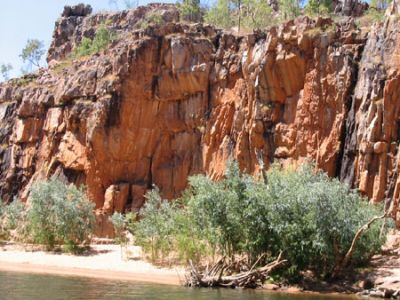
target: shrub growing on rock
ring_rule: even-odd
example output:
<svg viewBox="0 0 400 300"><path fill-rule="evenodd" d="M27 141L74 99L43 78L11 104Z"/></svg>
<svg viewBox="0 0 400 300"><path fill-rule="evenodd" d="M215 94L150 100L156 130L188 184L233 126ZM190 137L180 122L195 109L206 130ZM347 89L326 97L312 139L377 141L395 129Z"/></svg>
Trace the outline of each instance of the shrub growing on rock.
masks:
<svg viewBox="0 0 400 300"><path fill-rule="evenodd" d="M147 12L144 18L138 21L135 25L135 27L140 29L144 29L151 25L162 25L164 22L164 20L162 16L159 12L155 11L149 11L151 12Z"/></svg>
<svg viewBox="0 0 400 300"><path fill-rule="evenodd" d="M94 204L87 199L83 190L79 189L72 185L67 185L60 181L55 179L51 179L47 181L38 182L33 185L29 198L29 203L26 215L26 230L28 238L35 243L44 244L50 249L57 245L66 245L69 250L74 251L81 244L87 241L93 230L95 217L93 212Z"/></svg>
<svg viewBox="0 0 400 300"><path fill-rule="evenodd" d="M77 58L91 55L107 48L108 45L116 38L114 34L107 29L104 25L100 25L96 32L95 36L94 36L93 40L83 36L81 43L73 50L72 56Z"/></svg>

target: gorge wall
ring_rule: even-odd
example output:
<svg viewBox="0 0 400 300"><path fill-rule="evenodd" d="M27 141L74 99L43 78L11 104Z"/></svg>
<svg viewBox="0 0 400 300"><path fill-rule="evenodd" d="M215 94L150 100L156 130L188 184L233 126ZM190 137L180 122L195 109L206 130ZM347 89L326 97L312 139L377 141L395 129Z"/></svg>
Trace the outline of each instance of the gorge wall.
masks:
<svg viewBox="0 0 400 300"><path fill-rule="evenodd" d="M337 176L376 202L386 200L396 215L400 190L399 162L400 122L400 44L398 8L395 2L388 11L384 22L363 31L351 17L335 23L330 19L301 17L268 30L240 36L205 25L177 23L178 13L173 5L155 4L124 12L91 14L88 6L67 7L56 25L48 57L49 68L0 84L0 198L9 202L16 196L25 200L33 182L55 176L67 182L86 185L88 195L96 204L99 216L129 208L138 209L144 201L143 194L155 184L167 198L176 197L186 187L188 175L203 173L215 179L222 178L228 158L236 158L243 170L255 174L275 163L298 165L310 158L331 176ZM88 57L72 59L70 53L83 37L93 37L97 27L102 24L118 37L106 50ZM165 24L137 29L145 13L156 9L164 18Z"/></svg>

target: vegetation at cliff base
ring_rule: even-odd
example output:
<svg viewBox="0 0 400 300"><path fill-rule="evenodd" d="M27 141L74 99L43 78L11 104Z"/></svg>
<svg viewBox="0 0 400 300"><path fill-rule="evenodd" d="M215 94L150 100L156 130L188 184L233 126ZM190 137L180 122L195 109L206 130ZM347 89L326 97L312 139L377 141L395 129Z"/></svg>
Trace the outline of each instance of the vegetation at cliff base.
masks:
<svg viewBox="0 0 400 300"><path fill-rule="evenodd" d="M269 171L264 179L256 179L240 172L237 163L230 163L224 179L216 182L202 175L189 178L189 187L180 199L171 202L162 199L156 188L147 195L147 200L139 215L139 220L131 227L136 239L136 243L142 246L150 255L153 260L174 256L184 262L193 261L198 263L214 257L227 257L232 261L241 261L243 268L249 268L254 264L263 265L276 258L281 252L290 265L283 272L283 276L292 278L298 276L303 270L311 270L318 276L324 277L332 275L345 258L357 231L373 217L382 214L382 207L370 205L365 199L342 183L316 170L311 165L306 165L297 170L284 170L276 167ZM381 233L382 219L370 225L357 242L351 257L351 264L355 266L366 262L383 244L385 235Z"/></svg>
<svg viewBox="0 0 400 300"><path fill-rule="evenodd" d="M48 181L40 181L34 184L31 188L27 206L16 200L6 206L3 203L0 207L0 235L6 238L10 237L11 231L15 230L14 238L27 242L44 245L49 249L53 249L56 246L64 245L65 251L75 252L79 251L79 246L84 243L89 241L90 236L94 229L95 219L93 211L94 207L93 203L86 198L84 190L76 188L74 185L68 185L56 179L51 179Z"/></svg>
<svg viewBox="0 0 400 300"><path fill-rule="evenodd" d="M5 205L0 199L0 238L5 239L10 239L11 231L16 229L21 219L21 217L24 207L22 203L18 201L13 201L10 205Z"/></svg>

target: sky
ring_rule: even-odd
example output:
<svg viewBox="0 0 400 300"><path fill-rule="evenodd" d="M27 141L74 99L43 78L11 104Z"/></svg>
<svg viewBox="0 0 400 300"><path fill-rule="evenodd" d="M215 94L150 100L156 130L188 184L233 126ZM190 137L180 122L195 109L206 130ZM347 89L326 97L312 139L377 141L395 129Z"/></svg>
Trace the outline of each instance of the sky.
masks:
<svg viewBox="0 0 400 300"><path fill-rule="evenodd" d="M0 14L0 63L10 63L14 69L10 72L11 78L20 75L20 71L23 66L22 60L19 56L28 39L38 39L44 42L46 50L50 45L55 22L62 12L65 5L73 5L83 2L92 6L94 12L104 10L116 10L115 6L111 4L109 0L0 0L1 5ZM139 4L144 5L150 2L161 2L159 1L140 0ZM124 1L119 0L119 8L124 8ZM176 2L171 0L162 2ZM45 61L43 57L42 66Z"/></svg>

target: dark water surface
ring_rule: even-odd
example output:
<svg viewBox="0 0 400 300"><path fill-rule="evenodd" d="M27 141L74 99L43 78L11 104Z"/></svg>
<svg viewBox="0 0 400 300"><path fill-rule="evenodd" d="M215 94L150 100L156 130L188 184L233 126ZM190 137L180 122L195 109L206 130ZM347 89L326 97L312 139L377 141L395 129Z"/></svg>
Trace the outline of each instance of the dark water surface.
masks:
<svg viewBox="0 0 400 300"><path fill-rule="evenodd" d="M329 300L351 299L348 297L316 296L306 295L291 295L248 290L212 289L193 289L174 286L124 281L103 280L87 278L29 274L9 272L0 272L0 299L14 300L49 300L80 299L84 300L99 299L174 299L179 300L183 299L214 300L220 299L233 300L241 299L246 300L257 300L261 299L274 300L287 300L291 299L298 300Z"/></svg>

